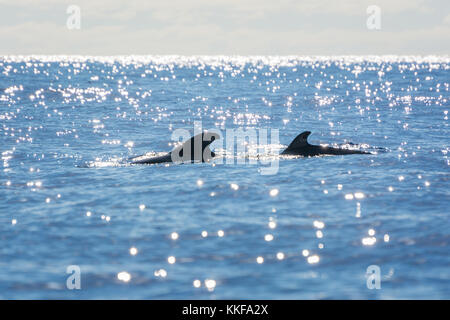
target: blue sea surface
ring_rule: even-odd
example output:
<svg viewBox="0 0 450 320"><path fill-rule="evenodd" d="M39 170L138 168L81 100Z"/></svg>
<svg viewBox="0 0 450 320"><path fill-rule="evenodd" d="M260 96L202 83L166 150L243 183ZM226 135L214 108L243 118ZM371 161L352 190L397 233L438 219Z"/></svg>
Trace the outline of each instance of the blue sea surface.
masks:
<svg viewBox="0 0 450 320"><path fill-rule="evenodd" d="M450 57L274 57L224 57L142 56L106 57L65 56L0 56L0 299L450 299L450 209L449 109ZM194 133L194 123L205 129L227 131L240 128L246 131L268 129L268 144L282 151L301 131L311 130L310 143L343 145L370 151L374 154L299 158L278 158L276 174L262 174L261 169L269 165L256 161L223 161L224 156L209 163L141 165L129 165L127 158L145 153L170 151L173 146L172 134L179 128ZM279 130L279 143L270 140L270 131ZM215 140L211 148L218 150L226 146ZM71 289L80 275L81 289Z"/></svg>

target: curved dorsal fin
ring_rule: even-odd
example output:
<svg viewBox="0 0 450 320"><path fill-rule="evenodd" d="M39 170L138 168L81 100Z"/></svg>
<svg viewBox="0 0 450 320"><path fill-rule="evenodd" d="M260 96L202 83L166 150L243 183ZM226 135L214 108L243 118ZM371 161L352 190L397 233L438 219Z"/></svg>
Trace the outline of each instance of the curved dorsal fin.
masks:
<svg viewBox="0 0 450 320"><path fill-rule="evenodd" d="M289 145L287 149L296 149L304 147L309 145L309 143L307 141L308 136L312 133L309 131L304 131L295 138Z"/></svg>
<svg viewBox="0 0 450 320"><path fill-rule="evenodd" d="M192 137L173 149L170 153L173 162L196 161L204 161L215 156L212 152L208 147L210 144L218 138L220 138L219 134L212 132L205 131Z"/></svg>

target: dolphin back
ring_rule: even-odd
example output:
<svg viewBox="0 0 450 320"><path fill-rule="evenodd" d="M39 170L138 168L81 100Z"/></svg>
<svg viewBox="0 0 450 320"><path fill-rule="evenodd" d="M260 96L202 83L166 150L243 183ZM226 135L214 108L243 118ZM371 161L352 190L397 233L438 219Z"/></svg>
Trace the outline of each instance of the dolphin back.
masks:
<svg viewBox="0 0 450 320"><path fill-rule="evenodd" d="M281 154L284 155L297 155L306 157L324 155L337 155L360 154L372 154L369 152L365 152L365 151L345 149L312 145L308 143L307 139L311 132L309 131L304 131L295 138L289 145Z"/></svg>
<svg viewBox="0 0 450 320"><path fill-rule="evenodd" d="M139 156L131 159L132 162L130 163L135 164L152 164L161 163L172 162L170 153L167 153L167 154L160 156L149 157Z"/></svg>

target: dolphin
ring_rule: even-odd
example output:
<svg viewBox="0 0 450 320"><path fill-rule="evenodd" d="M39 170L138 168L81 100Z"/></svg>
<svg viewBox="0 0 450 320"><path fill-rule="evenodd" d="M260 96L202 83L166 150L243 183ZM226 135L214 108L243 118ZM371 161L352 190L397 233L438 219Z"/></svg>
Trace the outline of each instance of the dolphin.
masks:
<svg viewBox="0 0 450 320"><path fill-rule="evenodd" d="M172 162L176 163L197 162L206 162L215 157L215 153L210 150L209 145L215 140L221 137L217 133L205 131L192 137L166 154L161 156L157 156L149 157L144 154L130 159L132 164L147 164L168 163Z"/></svg>
<svg viewBox="0 0 450 320"><path fill-rule="evenodd" d="M362 151L356 150L352 150L329 147L322 146L318 145L312 145L308 143L307 139L311 132L309 131L305 131L298 135L280 155L297 155L305 157L309 157L323 155L337 155L360 154L372 154L369 152Z"/></svg>

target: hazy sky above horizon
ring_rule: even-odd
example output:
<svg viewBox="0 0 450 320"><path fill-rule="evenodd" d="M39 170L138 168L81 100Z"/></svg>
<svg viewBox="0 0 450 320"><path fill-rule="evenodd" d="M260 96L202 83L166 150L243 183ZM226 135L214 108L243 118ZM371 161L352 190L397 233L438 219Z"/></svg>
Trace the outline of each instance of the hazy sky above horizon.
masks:
<svg viewBox="0 0 450 320"><path fill-rule="evenodd" d="M357 55L380 54L419 55L450 55L450 0L306 0L302 1L288 0L269 1L265 0L130 0L126 1L110 0L0 0L0 55L19 54L68 54L101 55L136 54L224 55ZM381 30L369 30L365 24L369 16L365 10L371 5L377 5L381 10ZM70 15L66 11L69 5L77 5L81 10L81 29L70 31L65 23Z"/></svg>

